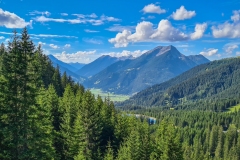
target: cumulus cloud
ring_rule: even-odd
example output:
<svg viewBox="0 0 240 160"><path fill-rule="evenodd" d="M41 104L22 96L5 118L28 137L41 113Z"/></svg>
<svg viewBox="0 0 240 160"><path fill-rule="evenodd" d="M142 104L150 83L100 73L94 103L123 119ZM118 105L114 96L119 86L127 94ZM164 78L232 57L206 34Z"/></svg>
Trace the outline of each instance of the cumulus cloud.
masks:
<svg viewBox="0 0 240 160"><path fill-rule="evenodd" d="M225 45L223 49L224 49L227 54L232 54L233 51L238 48L238 45L234 44L229 44Z"/></svg>
<svg viewBox="0 0 240 160"><path fill-rule="evenodd" d="M5 37L4 36L0 36L0 40L5 39Z"/></svg>
<svg viewBox="0 0 240 160"><path fill-rule="evenodd" d="M240 23L237 24L225 22L224 24L221 24L217 26L214 26L210 29L212 29L212 33L215 38L240 38Z"/></svg>
<svg viewBox="0 0 240 160"><path fill-rule="evenodd" d="M124 47L128 46L129 43L140 42L150 42L152 41L167 42L184 41L189 39L194 40L198 39L202 37L207 27L206 23L201 24L197 24L195 28L195 32L189 35L188 35L184 33L178 29L173 27L169 20L161 20L159 23L157 28L154 28L152 23L150 22L144 21L140 23L136 26L135 33L132 33L132 32L128 30L124 30L116 35L115 38L113 38L109 39L109 42L113 44L116 48L120 47Z"/></svg>
<svg viewBox="0 0 240 160"><path fill-rule="evenodd" d="M181 6L180 8L175 11L177 12L173 12L171 16L174 20L181 20L190 19L195 16L196 16L196 12L194 11L187 11L184 6Z"/></svg>
<svg viewBox="0 0 240 160"><path fill-rule="evenodd" d="M70 44L66 44L65 46L64 44L64 48L70 48L72 46Z"/></svg>
<svg viewBox="0 0 240 160"><path fill-rule="evenodd" d="M83 41L88 43L95 44L101 44L104 43L100 40L99 40L92 38L83 38Z"/></svg>
<svg viewBox="0 0 240 160"><path fill-rule="evenodd" d="M51 44L49 46L54 49L60 48L56 45L52 44Z"/></svg>
<svg viewBox="0 0 240 160"><path fill-rule="evenodd" d="M166 10L165 9L161 9L161 7L156 5L152 3L153 4L146 5L142 10L142 12L147 13L154 13L159 14L166 13Z"/></svg>
<svg viewBox="0 0 240 160"><path fill-rule="evenodd" d="M127 57L131 56L135 58L140 56L148 51L149 50L142 50L144 51L138 50L132 51L124 50L121 52L116 52L102 53L102 55L109 55L113 57Z"/></svg>
<svg viewBox="0 0 240 160"><path fill-rule="evenodd" d="M118 33L115 38L112 38L108 40L110 41L108 42L113 43L116 48L123 47L127 47L130 41L129 42L128 38L131 34L131 32L127 30L123 30L122 33Z"/></svg>
<svg viewBox="0 0 240 160"><path fill-rule="evenodd" d="M231 16L231 20L235 22L236 22L240 21L240 10L236 10L234 11L233 12L233 16Z"/></svg>
<svg viewBox="0 0 240 160"><path fill-rule="evenodd" d="M68 62L67 63L71 62L88 63L89 63L99 57L95 54L96 52L96 50L92 50L94 51L78 51L75 53L68 53L65 51L64 51L60 54L54 54L55 57L60 60L64 62Z"/></svg>
<svg viewBox="0 0 240 160"><path fill-rule="evenodd" d="M233 16L231 16L231 20L234 21L231 23L227 21L222 24L220 24L216 26L212 26L212 33L215 38L240 38L240 10L236 11L233 11Z"/></svg>
<svg viewBox="0 0 240 160"><path fill-rule="evenodd" d="M202 37L204 33L207 28L207 23L202 23L204 24L197 24L195 27L195 32L191 34L191 39L194 40L198 39Z"/></svg>
<svg viewBox="0 0 240 160"><path fill-rule="evenodd" d="M236 52L236 55L240 55L240 52Z"/></svg>
<svg viewBox="0 0 240 160"><path fill-rule="evenodd" d="M7 28L23 28L27 26L31 26L32 25L32 21L28 22L26 22L26 21L15 14L7 11L5 11L0 8L0 26L3 26Z"/></svg>
<svg viewBox="0 0 240 160"><path fill-rule="evenodd" d="M204 51L200 52L200 54L204 56L208 56L209 57L214 55L217 54L218 50L218 49L217 49L212 48L208 49Z"/></svg>

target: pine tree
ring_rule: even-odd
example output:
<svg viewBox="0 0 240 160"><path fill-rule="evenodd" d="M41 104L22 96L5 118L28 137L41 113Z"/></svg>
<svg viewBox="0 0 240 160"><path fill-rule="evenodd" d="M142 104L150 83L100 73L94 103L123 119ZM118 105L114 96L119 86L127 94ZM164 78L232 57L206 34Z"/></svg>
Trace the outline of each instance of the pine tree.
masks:
<svg viewBox="0 0 240 160"><path fill-rule="evenodd" d="M34 139L29 147L31 147L33 150L36 146L37 148L34 152L35 156L31 158L38 159L51 159L56 156L55 155L54 150L53 131L52 118L51 113L52 105L51 92L49 95L49 91L44 91L46 90L42 88L41 90L40 88L39 94L37 98L37 104L36 106L31 108L31 112L35 112L35 115L31 121L32 121L32 126L30 126L31 130L32 130Z"/></svg>
<svg viewBox="0 0 240 160"><path fill-rule="evenodd" d="M85 157L88 159L96 159L98 156L98 151L100 135L102 131L101 125L99 125L100 123L100 111L97 106L96 108L94 95L92 95L90 91L86 91L83 95L82 102L81 115L85 133L86 135L85 137L86 147L84 151Z"/></svg>
<svg viewBox="0 0 240 160"><path fill-rule="evenodd" d="M70 85L67 85L66 89L60 102L60 106L62 114L63 114L61 118L62 124L61 122L60 132L62 140L61 141L63 146L62 147L63 151L62 155L62 159L72 159L70 158L75 156L74 155L71 151L71 146L73 142L71 136L72 138L72 135L74 123L76 116L75 117L76 112L75 108L76 106L75 101L75 97L73 93Z"/></svg>

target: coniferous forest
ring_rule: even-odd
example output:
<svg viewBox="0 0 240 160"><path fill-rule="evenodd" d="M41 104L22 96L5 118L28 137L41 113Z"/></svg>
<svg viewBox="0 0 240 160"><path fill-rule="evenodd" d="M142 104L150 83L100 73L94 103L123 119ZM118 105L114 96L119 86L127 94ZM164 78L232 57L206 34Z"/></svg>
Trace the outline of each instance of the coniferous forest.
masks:
<svg viewBox="0 0 240 160"><path fill-rule="evenodd" d="M185 110L183 105L179 110L172 110L161 108L135 108L131 110L127 108L115 108L114 103L108 98L102 100L101 96L96 97L88 90L84 89L82 85L74 82L66 73L61 74L58 67L54 68L50 60L42 53L41 46L35 46L28 33L26 28L19 34L14 31L11 41L5 46L3 43L0 48L0 159L7 160L47 159L66 160L168 160L179 160L183 159L190 160L240 160L240 137L239 133L240 123L240 112L217 112L207 105L199 106L198 108L189 106ZM154 117L158 120L156 124L150 124L148 117ZM133 114L145 115L137 118Z"/></svg>

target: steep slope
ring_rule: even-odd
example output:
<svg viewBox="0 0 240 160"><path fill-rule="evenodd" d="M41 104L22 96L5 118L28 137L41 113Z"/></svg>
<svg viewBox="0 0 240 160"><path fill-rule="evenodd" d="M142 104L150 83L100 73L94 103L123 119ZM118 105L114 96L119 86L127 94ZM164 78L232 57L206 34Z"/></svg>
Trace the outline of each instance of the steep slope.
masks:
<svg viewBox="0 0 240 160"><path fill-rule="evenodd" d="M76 68L75 68L70 65L59 60L52 55L48 55L48 56L52 63L54 67L60 66L59 67L59 68L62 75L65 71L67 74L67 75L72 77L74 81L78 82L82 82L81 83L85 80L85 77L84 76L80 76L73 72L76 71Z"/></svg>
<svg viewBox="0 0 240 160"><path fill-rule="evenodd" d="M133 94L137 92L155 84L163 82L172 78L190 69L198 64L182 54L173 46L159 46L147 52L141 56L135 59L128 60L122 61L118 61L92 77L84 84L88 87L100 88L104 90L120 94Z"/></svg>
<svg viewBox="0 0 240 160"><path fill-rule="evenodd" d="M94 61L88 64L87 64L80 69L81 70L76 71L76 74L81 75L87 77L92 76L109 66L114 63L118 61L118 58L109 56L108 55L104 55L100 57Z"/></svg>
<svg viewBox="0 0 240 160"><path fill-rule="evenodd" d="M186 102L191 102L203 99L207 100L235 98L240 98L240 91L236 88L240 88L240 58L229 58L231 59L226 59L215 61L195 67L192 69L168 81L148 88L140 92L121 104L122 105L129 105L152 106L162 106L166 105L166 102L170 103L175 104Z"/></svg>
<svg viewBox="0 0 240 160"><path fill-rule="evenodd" d="M87 64L81 63L75 62L77 63L67 63L70 65L75 68L76 68L75 72L76 71L80 69Z"/></svg>

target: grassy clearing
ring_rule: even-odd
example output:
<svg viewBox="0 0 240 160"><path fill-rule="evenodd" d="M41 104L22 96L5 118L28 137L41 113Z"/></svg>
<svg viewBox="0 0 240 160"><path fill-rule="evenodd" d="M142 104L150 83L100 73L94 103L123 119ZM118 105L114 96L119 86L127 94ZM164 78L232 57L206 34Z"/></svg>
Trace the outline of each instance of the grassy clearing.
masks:
<svg viewBox="0 0 240 160"><path fill-rule="evenodd" d="M229 108L227 112L234 112L240 110L240 104L237 105Z"/></svg>
<svg viewBox="0 0 240 160"><path fill-rule="evenodd" d="M102 98L102 99L106 99L104 98L109 97L111 101L115 101L117 102L124 101L130 98L128 97L130 96L124 95L119 95L111 93L105 92L100 89L96 89L92 88L89 90L96 96L100 95Z"/></svg>

